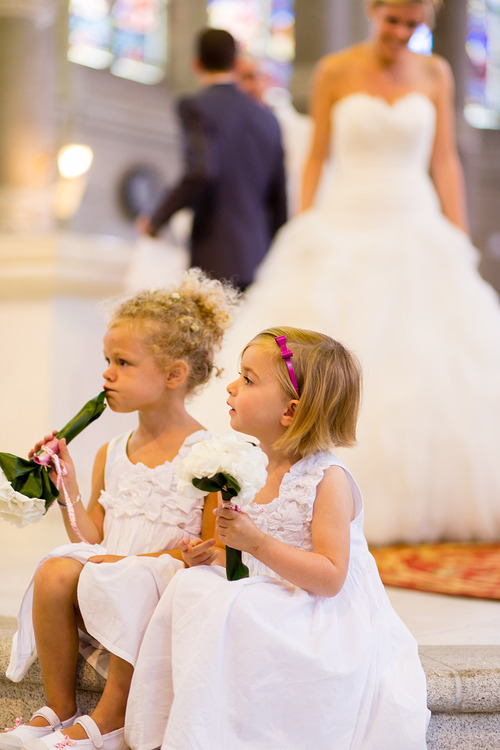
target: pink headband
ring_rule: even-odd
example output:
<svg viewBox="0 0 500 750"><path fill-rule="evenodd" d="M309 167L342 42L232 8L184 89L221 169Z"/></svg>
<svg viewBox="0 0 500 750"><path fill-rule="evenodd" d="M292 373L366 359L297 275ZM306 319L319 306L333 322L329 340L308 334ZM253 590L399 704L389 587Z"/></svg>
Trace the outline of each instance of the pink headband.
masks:
<svg viewBox="0 0 500 750"><path fill-rule="evenodd" d="M293 353L287 348L286 343L286 335L274 337L281 350L281 354L282 358L285 362L289 372L290 380L297 394L300 395L297 381L293 366L291 360Z"/></svg>

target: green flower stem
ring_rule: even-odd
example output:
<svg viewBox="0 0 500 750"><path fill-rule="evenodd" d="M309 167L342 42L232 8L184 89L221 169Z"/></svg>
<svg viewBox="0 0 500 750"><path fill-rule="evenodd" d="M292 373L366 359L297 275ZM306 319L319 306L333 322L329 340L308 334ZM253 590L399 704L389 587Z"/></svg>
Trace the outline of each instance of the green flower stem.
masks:
<svg viewBox="0 0 500 750"><path fill-rule="evenodd" d="M193 485L199 489L209 492L215 492L220 491L224 502L232 502L233 498L237 496L241 488L233 476L219 472L212 477L196 478L192 480ZM226 576L228 581L232 581L247 577L249 577L249 571L247 566L242 563L242 551L226 546Z"/></svg>
<svg viewBox="0 0 500 750"><path fill-rule="evenodd" d="M238 580L244 578L249 577L249 569L242 561L242 555L241 551L230 547L226 547L226 572L227 580L230 581Z"/></svg>
<svg viewBox="0 0 500 750"><path fill-rule="evenodd" d="M106 408L105 397L105 392L101 391L97 396L87 402L82 408L55 436L59 439L65 438L67 443L72 440L92 422L98 418Z"/></svg>
<svg viewBox="0 0 500 750"><path fill-rule="evenodd" d="M226 576L228 581L240 580L238 579L249 577L249 569L242 561L242 551L226 546ZM221 488L221 494L224 502L231 502L236 495L230 490L229 491L225 488Z"/></svg>

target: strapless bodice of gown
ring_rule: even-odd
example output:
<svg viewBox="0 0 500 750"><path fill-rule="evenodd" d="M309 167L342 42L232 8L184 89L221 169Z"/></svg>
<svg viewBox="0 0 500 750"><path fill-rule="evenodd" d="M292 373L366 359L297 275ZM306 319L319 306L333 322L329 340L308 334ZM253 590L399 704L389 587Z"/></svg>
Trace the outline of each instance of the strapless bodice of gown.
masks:
<svg viewBox="0 0 500 750"><path fill-rule="evenodd" d="M439 203L428 174L435 129L436 111L429 98L419 93L408 94L391 103L382 98L356 92L339 101L332 109L332 139L331 152L334 156L333 178L323 195L320 207L338 226L352 225L353 218L383 223L396 217L401 219L439 210ZM361 208L364 215L358 215Z"/></svg>

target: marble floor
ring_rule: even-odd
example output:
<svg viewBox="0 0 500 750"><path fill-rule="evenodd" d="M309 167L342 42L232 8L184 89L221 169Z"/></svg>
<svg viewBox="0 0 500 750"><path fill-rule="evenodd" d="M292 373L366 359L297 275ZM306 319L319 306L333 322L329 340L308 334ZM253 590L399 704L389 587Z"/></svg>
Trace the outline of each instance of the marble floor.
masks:
<svg viewBox="0 0 500 750"><path fill-rule="evenodd" d="M428 594L401 589L388 588L388 593L395 609L421 645L500 645L500 601L495 601ZM0 521L0 616L16 616L23 592L29 581L36 564L45 553L68 540L57 508L52 508L40 523L20 529L4 521Z"/></svg>

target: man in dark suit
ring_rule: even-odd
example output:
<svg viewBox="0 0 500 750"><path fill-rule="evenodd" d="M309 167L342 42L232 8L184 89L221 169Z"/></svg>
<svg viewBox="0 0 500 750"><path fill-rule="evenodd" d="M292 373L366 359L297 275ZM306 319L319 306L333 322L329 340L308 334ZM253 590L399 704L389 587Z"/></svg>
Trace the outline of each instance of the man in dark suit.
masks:
<svg viewBox="0 0 500 750"><path fill-rule="evenodd" d="M193 208L193 222L190 245L191 265L200 267L212 277L230 280L242 289L252 282L255 271L268 249L273 235L287 219L286 194L282 146L278 122L270 111L256 103L236 86L236 44L234 38L227 31L209 28L198 35L195 65L203 89L194 96L180 100L178 109L184 134L185 160L184 174L178 183L164 194L151 215L139 217L138 229L153 237L178 209Z"/></svg>

